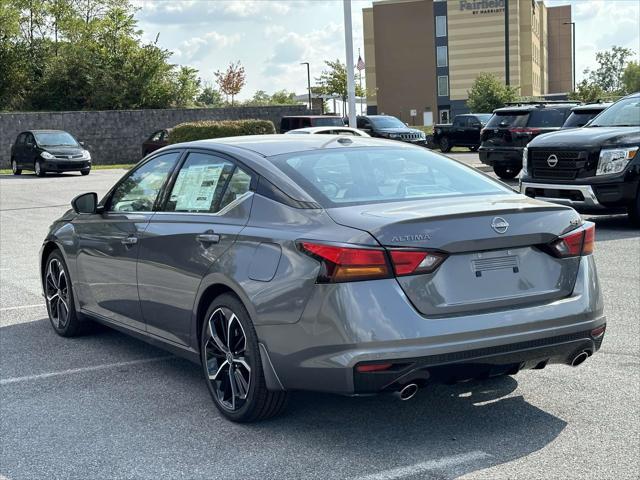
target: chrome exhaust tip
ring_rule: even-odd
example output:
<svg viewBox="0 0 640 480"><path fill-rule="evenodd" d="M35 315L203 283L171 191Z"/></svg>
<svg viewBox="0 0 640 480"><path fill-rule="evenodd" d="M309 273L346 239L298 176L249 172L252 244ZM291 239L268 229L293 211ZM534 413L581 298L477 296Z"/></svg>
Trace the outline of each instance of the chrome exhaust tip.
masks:
<svg viewBox="0 0 640 480"><path fill-rule="evenodd" d="M404 386L403 388L393 394L400 400L405 401L409 400L417 394L419 386L415 383L411 383Z"/></svg>
<svg viewBox="0 0 640 480"><path fill-rule="evenodd" d="M583 363L589 356L589 355L588 351L583 351L579 353L571 360L570 366L576 367Z"/></svg>

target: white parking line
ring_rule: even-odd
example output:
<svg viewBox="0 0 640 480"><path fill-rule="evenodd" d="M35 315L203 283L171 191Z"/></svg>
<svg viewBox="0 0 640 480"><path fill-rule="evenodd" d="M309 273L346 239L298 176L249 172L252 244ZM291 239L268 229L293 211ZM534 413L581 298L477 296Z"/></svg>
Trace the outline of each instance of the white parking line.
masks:
<svg viewBox="0 0 640 480"><path fill-rule="evenodd" d="M423 462L413 465L405 467L400 467L383 471L357 478L356 480L394 480L423 473L430 470L434 470L448 468L473 461L492 457L484 451L472 451L467 453L449 456Z"/></svg>
<svg viewBox="0 0 640 480"><path fill-rule="evenodd" d="M0 386L17 383L38 380L87 372L127 366L161 361L177 357L171 355L166 356L155 357L130 361L99 365L74 369L70 369L61 371L12 378L0 379Z"/></svg>
<svg viewBox="0 0 640 480"><path fill-rule="evenodd" d="M40 307L45 307L45 304L42 303L40 304L25 305L9 307L4 307L0 308L0 311L8 311L22 309Z"/></svg>

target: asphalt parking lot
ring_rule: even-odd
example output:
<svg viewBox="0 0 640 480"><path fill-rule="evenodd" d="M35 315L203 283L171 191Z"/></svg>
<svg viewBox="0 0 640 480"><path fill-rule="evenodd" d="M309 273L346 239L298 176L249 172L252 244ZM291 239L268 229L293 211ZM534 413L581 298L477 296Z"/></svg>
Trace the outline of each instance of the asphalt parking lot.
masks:
<svg viewBox="0 0 640 480"><path fill-rule="evenodd" d="M640 231L630 228L625 216L587 217L597 224L596 258L605 299L608 328L601 352L577 368L556 365L543 370L521 372L517 376L424 389L411 401L399 402L390 397L346 398L321 394L295 393L286 415L260 424L239 425L226 422L214 409L198 366L104 327L74 340L58 337L49 326L38 278L38 250L51 221L67 210L71 197L88 190L104 194L124 171L102 170L85 177L73 173L41 179L32 175L0 176L0 407L1 436L0 479L76 478L81 479L190 479L194 478L254 479L448 479L579 478L634 479L640 476ZM459 154L465 162L474 163L472 154Z"/></svg>

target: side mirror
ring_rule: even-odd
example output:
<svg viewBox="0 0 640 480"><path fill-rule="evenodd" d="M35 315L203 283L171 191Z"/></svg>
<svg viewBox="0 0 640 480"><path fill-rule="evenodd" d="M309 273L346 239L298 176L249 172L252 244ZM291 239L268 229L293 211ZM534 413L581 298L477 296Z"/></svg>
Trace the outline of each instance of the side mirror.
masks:
<svg viewBox="0 0 640 480"><path fill-rule="evenodd" d="M79 146L80 144L83 148L85 146L85 142L83 141L79 141Z"/></svg>
<svg viewBox="0 0 640 480"><path fill-rule="evenodd" d="M83 214L92 214L98 212L98 198L96 192L89 192L77 196L71 201L71 205L73 209L76 213Z"/></svg>

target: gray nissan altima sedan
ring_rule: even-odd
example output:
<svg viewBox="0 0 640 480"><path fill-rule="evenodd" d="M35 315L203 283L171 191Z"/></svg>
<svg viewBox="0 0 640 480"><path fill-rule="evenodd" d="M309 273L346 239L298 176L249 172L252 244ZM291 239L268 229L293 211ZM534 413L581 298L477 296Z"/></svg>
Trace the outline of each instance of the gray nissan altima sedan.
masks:
<svg viewBox="0 0 640 480"><path fill-rule="evenodd" d="M126 174L99 203L95 192L75 197L71 210L53 224L41 250L42 283L52 326L62 337L76 335L90 318L200 363L214 404L227 419L244 422L267 418L283 411L290 390L310 390L353 395L392 392L406 400L431 382L448 382L515 373L524 368L541 369L552 363L577 366L599 349L605 330L605 315L593 256L595 225L583 221L573 209L528 198L469 167L420 147L379 139L337 136L270 135L209 140L173 145L154 152Z"/></svg>

